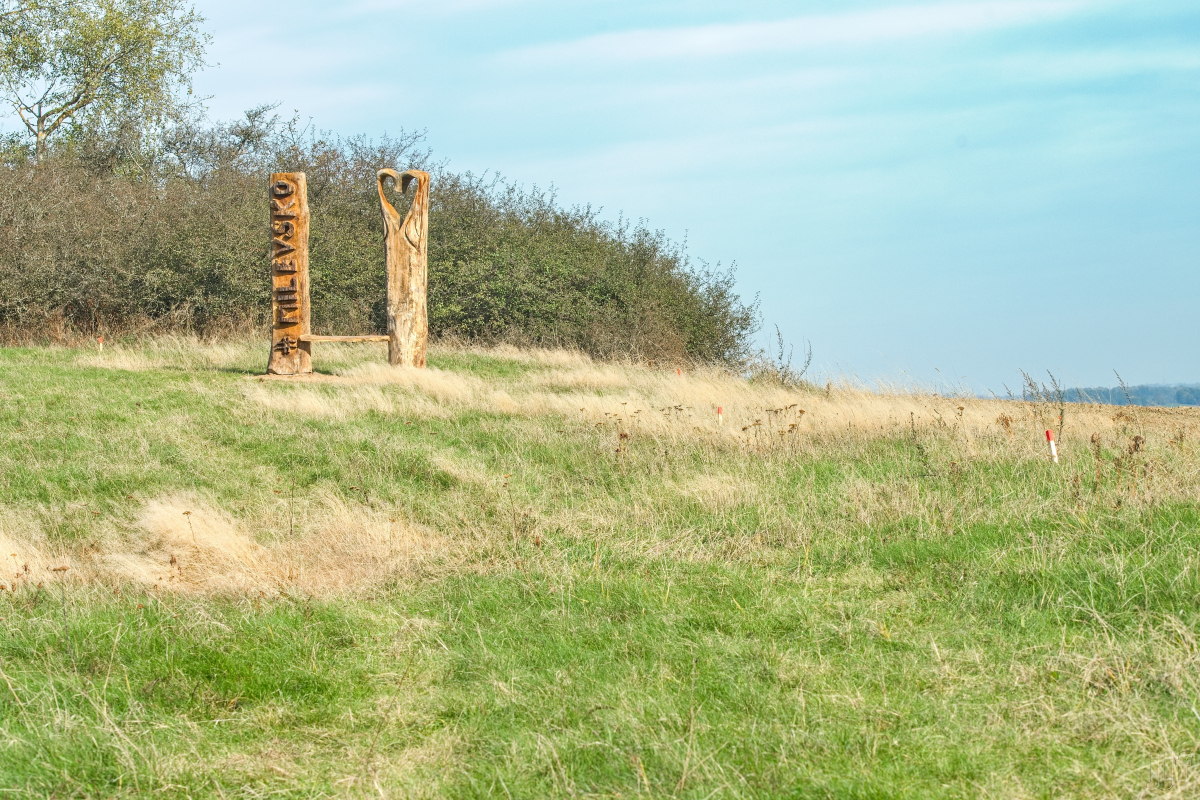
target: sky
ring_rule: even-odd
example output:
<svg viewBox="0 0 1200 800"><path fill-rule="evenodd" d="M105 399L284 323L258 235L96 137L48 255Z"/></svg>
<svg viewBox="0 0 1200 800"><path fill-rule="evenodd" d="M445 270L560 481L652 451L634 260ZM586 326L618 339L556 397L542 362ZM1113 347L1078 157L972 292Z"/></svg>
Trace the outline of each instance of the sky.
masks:
<svg viewBox="0 0 1200 800"><path fill-rule="evenodd" d="M208 67L195 80L214 117L227 119L266 101L341 135L424 130L434 154L456 171L497 172L525 186L554 187L561 203L600 206L604 217L646 220L711 265L736 263L739 292L761 300L764 346L778 329L790 343L811 342L816 370L866 381L911 382L997 392L1020 387L1020 369L1045 378L1047 369L1070 386L1115 385L1114 369L1129 383L1200 382L1200 4L1193 0L955 0L939 2L798 2L454 0L257 3L240 0L196 0L213 40Z"/></svg>

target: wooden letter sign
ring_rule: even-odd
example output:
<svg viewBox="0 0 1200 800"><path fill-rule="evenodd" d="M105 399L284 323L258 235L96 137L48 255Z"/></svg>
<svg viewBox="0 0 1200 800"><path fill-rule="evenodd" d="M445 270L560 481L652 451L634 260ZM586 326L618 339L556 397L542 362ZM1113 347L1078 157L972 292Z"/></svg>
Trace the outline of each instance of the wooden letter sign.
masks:
<svg viewBox="0 0 1200 800"><path fill-rule="evenodd" d="M426 366L426 350L428 334L427 301L427 254L430 174L420 170L410 170L401 174L391 169L381 169L377 174L379 195L383 213L387 276L387 326L389 341L389 360L392 365L422 367ZM384 195L384 180L390 177L403 194L414 179L417 185L412 205L403 221Z"/></svg>
<svg viewBox="0 0 1200 800"><path fill-rule="evenodd" d="M305 173L276 173L271 176L269 190L271 216L272 304L272 348L267 372L272 374L291 375L312 373L311 343L303 338L310 333L309 274L309 216Z"/></svg>

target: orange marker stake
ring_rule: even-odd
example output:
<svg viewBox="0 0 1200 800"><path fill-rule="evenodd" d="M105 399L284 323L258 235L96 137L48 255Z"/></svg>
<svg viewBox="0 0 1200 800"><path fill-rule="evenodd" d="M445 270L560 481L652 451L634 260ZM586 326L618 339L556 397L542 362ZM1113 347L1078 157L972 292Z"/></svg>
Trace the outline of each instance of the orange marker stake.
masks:
<svg viewBox="0 0 1200 800"><path fill-rule="evenodd" d="M717 411L717 421L719 426L723 424L723 411L722 407L718 406Z"/></svg>
<svg viewBox="0 0 1200 800"><path fill-rule="evenodd" d="M102 354L104 343L104 338L102 335L98 337L99 345L99 350Z"/></svg>
<svg viewBox="0 0 1200 800"><path fill-rule="evenodd" d="M1056 446L1052 431L1046 430L1045 434L1054 463L1058 464L1058 457L1056 449Z"/></svg>

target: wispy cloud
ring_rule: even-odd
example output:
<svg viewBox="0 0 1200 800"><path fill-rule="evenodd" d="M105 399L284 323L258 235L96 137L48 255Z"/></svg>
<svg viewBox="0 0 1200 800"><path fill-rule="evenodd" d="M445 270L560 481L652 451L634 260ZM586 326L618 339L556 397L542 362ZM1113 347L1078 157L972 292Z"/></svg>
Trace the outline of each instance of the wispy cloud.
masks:
<svg viewBox="0 0 1200 800"><path fill-rule="evenodd" d="M354 2L345 4L342 9L346 15L356 15L395 11L413 11L432 12L447 15L484 9L523 4L529 0L443 0L432 5L424 0L358 0Z"/></svg>
<svg viewBox="0 0 1200 800"><path fill-rule="evenodd" d="M814 15L775 21L625 31L509 51L507 57L524 62L625 62L658 59L703 58L819 47L864 45L913 38L974 33L1059 19L1098 4L1087 0L986 0L982 2L956 2L887 8L842 14Z"/></svg>

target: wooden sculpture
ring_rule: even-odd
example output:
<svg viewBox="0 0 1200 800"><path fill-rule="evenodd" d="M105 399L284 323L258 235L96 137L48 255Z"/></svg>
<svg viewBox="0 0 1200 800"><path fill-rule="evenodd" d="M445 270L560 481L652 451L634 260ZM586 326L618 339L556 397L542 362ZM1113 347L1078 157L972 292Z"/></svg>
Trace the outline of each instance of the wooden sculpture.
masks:
<svg viewBox="0 0 1200 800"><path fill-rule="evenodd" d="M378 190L383 214L387 277L387 324L389 347L389 360L392 365L425 367L428 332L427 301L427 254L430 175L426 171L410 170L400 174L391 169L381 169L377 174ZM417 183L412 205L403 220L384 194L384 181L391 178L402 195L414 179Z"/></svg>
<svg viewBox="0 0 1200 800"><path fill-rule="evenodd" d="M270 208L272 278L272 347L267 371L272 374L291 375L312 373L311 344L306 338L310 332L309 279L309 210L307 202L305 173L272 173L269 186Z"/></svg>
<svg viewBox="0 0 1200 800"><path fill-rule="evenodd" d="M267 371L272 375L300 375L312 373L311 348L313 342L388 342L391 365L425 367L428 330L426 297L427 289L427 251L430 174L416 169L401 173L384 168L377 173L378 189L383 212L387 278L387 335L329 336L312 334L309 296L309 215L305 173L273 173L269 184L272 279L272 347ZM411 207L403 221L384 195L384 180L391 177L402 194L415 179L417 187Z"/></svg>

